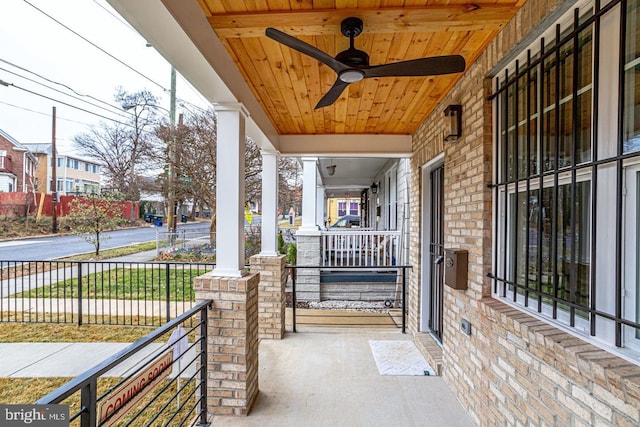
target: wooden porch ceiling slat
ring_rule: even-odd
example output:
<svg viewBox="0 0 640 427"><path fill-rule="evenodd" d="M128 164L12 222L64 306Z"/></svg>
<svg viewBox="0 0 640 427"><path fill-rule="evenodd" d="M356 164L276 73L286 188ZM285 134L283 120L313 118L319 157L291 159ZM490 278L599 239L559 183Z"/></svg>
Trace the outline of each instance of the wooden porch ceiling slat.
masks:
<svg viewBox="0 0 640 427"><path fill-rule="evenodd" d="M365 32L370 33L381 33L447 31L499 30L517 9L510 5L454 5L445 6L432 6L417 8L387 8L366 10L349 8L337 9L275 12L239 13L235 12L212 15L208 17L209 22L221 38L238 37L259 37L264 35L265 28L270 27L278 28L293 36L308 35L335 35L340 33L340 25L343 19L352 16L357 16L365 22Z"/></svg>
<svg viewBox="0 0 640 427"><path fill-rule="evenodd" d="M371 66L433 56L458 54L464 56L468 68L526 0L478 0L474 5L462 0L198 0L210 25L225 46L244 80L251 89L280 135L330 134L378 134L411 135L428 115L432 112L460 78L462 73L438 76L369 78L349 85L333 105L316 110L315 105L333 85L337 77L334 71L320 62L266 37L265 28L274 27L333 56L349 47L349 40L340 33L340 24L344 18L354 16L364 20L364 31L355 39L355 47L369 53Z"/></svg>

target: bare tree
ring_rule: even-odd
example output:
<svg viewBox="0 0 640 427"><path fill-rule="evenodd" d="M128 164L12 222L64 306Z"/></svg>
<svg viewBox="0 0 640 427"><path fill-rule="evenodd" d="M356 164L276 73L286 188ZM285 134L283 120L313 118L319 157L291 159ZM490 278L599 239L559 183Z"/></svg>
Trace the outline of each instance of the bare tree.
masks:
<svg viewBox="0 0 640 427"><path fill-rule="evenodd" d="M160 126L156 133L159 138L165 141L173 140L175 147L173 158L165 158L166 165L165 171L172 169L176 175L174 181L176 197L182 201L189 200L208 206L212 212L211 230L215 230L216 224L215 212L216 204L217 141L217 123L215 114L211 109L201 113L188 116L182 125L178 125L174 130L167 126ZM261 156L258 146L248 137L246 141L245 170L245 198L247 202L259 200L261 196ZM168 193L166 174L162 178L165 190Z"/></svg>
<svg viewBox="0 0 640 427"><path fill-rule="evenodd" d="M279 169L279 196L278 205L282 213L288 212L291 207L300 207L302 198L302 182L301 177L302 169L300 164L297 159L288 157L281 157L279 160L278 171Z"/></svg>
<svg viewBox="0 0 640 427"><path fill-rule="evenodd" d="M158 119L156 99L150 91L143 91L132 93L119 89L115 97L117 103L132 114L128 123L102 123L98 126L92 128L90 132L81 134L74 137L74 146L86 155L102 163L103 170L111 186L123 194L127 200L139 200L140 176L158 165L153 162L156 152L163 149L153 131L158 124Z"/></svg>

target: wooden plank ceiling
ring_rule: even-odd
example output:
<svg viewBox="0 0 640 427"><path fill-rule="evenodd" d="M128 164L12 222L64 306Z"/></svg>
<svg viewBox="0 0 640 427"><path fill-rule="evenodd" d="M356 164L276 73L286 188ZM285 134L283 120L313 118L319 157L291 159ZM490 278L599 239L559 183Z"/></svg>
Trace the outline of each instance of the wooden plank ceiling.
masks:
<svg viewBox="0 0 640 427"><path fill-rule="evenodd" d="M332 106L314 110L315 105L334 83L337 76L330 68L311 58L265 37L265 28L273 27L308 43L333 56L349 47L349 40L340 33L340 23L344 18L353 16L364 20L363 33L355 39L355 47L368 53L372 65L433 56L458 54L464 56L468 68L517 10L525 0L479 0L472 4L446 0L199 0L202 9L277 130L281 135L318 134L412 134L462 75L462 73L441 76L368 78L350 85Z"/></svg>

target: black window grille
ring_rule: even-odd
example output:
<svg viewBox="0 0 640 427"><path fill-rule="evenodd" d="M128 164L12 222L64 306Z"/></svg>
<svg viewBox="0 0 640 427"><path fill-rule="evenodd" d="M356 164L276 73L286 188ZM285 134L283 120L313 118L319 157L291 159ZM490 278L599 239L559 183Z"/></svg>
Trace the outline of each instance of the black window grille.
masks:
<svg viewBox="0 0 640 427"><path fill-rule="evenodd" d="M638 180L631 187L640 189L640 168L633 179L624 174L640 160L640 0L615 0L601 7L600 0L586 7L574 9L570 25L555 25L555 34L541 38L538 44L495 79L495 91L491 96L495 106L494 207L494 255L492 277L495 294L570 326L623 348L627 338L640 339L640 303L638 245L626 246L628 240L638 241L640 192L625 194L628 179ZM603 92L602 71L601 49L620 49L616 90L618 121L604 124L612 129L614 138L602 138L603 119L599 117L600 96L611 96ZM619 46L601 45L603 19L619 15ZM612 267L603 264L598 258L611 260ZM628 301L628 290L632 290L633 301ZM626 230L634 230L633 235L625 234ZM637 272L629 276L628 268Z"/></svg>

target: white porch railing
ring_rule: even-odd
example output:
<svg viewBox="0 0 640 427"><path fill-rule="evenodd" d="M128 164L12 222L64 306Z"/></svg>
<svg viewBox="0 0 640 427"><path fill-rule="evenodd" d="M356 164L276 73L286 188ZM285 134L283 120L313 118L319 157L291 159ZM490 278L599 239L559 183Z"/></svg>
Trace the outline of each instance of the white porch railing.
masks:
<svg viewBox="0 0 640 427"><path fill-rule="evenodd" d="M321 232L321 266L337 267L346 266L373 266L398 265L399 261L400 240L400 231L376 231L357 229L350 229L346 230L330 230Z"/></svg>

